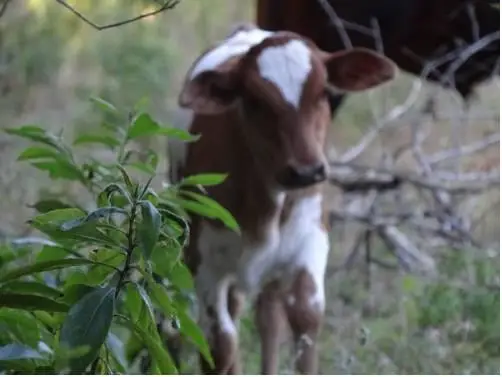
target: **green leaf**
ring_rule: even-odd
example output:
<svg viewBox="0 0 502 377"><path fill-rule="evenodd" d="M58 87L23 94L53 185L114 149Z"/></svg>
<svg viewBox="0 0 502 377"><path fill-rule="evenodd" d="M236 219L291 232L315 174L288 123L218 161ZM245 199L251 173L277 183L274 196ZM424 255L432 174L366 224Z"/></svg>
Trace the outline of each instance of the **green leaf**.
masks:
<svg viewBox="0 0 502 377"><path fill-rule="evenodd" d="M69 220L85 216L85 212L77 208L67 208L63 209L58 209L42 214L38 215L31 220L35 223L44 224L53 224L59 226L63 223Z"/></svg>
<svg viewBox="0 0 502 377"><path fill-rule="evenodd" d="M136 117L128 131L127 139L132 139L143 136L152 135L156 133L160 127L149 115L145 113L141 113L140 115Z"/></svg>
<svg viewBox="0 0 502 377"><path fill-rule="evenodd" d="M157 365L161 374L177 374L177 370L173 361L170 355L162 344L159 337L157 333L151 334L130 320L129 319L121 318L121 322L128 327L134 331L142 340L148 349L150 355Z"/></svg>
<svg viewBox="0 0 502 377"><path fill-rule="evenodd" d="M62 296L62 292L57 289L48 286L42 283L33 281L11 281L0 286L0 290L6 292L28 293L35 294L52 298L58 298Z"/></svg>
<svg viewBox="0 0 502 377"><path fill-rule="evenodd" d="M122 196L131 204L132 202L131 198L129 194L126 189L125 189L120 185L113 183L105 187L105 188L98 196L98 204L101 208L102 207L108 204L109 204L110 199L113 195L114 194L118 192Z"/></svg>
<svg viewBox="0 0 502 377"><path fill-rule="evenodd" d="M118 112L117 108L112 104L108 102L101 98L92 96L94 97L90 97L90 101L92 102L105 112L111 113L113 114L117 114Z"/></svg>
<svg viewBox="0 0 502 377"><path fill-rule="evenodd" d="M186 266L180 261L174 265L173 269L169 272L169 280L176 286L181 289L185 289L190 290L194 288L194 284L192 276L190 272Z"/></svg>
<svg viewBox="0 0 502 377"><path fill-rule="evenodd" d="M157 243L153 251L151 256L151 260L153 267L154 272L163 277L168 277L174 265L177 263L181 256L181 245L176 241L171 239Z"/></svg>
<svg viewBox="0 0 502 377"><path fill-rule="evenodd" d="M28 310L28 311L39 310L47 311L52 312L66 312L69 308L68 306L62 303L53 300L46 297L36 295L13 293L6 293L0 292L0 308L6 307L10 308Z"/></svg>
<svg viewBox="0 0 502 377"><path fill-rule="evenodd" d="M192 142L196 141L200 139L200 135L194 135L184 130L172 127L162 127L156 132L158 133L165 136L182 141L188 142Z"/></svg>
<svg viewBox="0 0 502 377"><path fill-rule="evenodd" d="M17 343L22 343L31 346L32 348L36 348L41 338L41 335L39 327L39 322L35 320L32 314L26 311L17 309L1 308L0 313L0 336L7 333L9 334L9 339Z"/></svg>
<svg viewBox="0 0 502 377"><path fill-rule="evenodd" d="M68 258L70 259L56 260L52 260L43 262L39 262L34 264L13 269L2 275L0 275L0 283L19 278L20 277L44 271L48 271L60 269L67 267L79 266L84 265L93 264L93 262L87 259L81 258Z"/></svg>
<svg viewBox="0 0 502 377"><path fill-rule="evenodd" d="M18 156L18 161L23 161L32 159L49 158L57 158L61 155L57 151L51 148L41 147L37 146L33 146L26 149Z"/></svg>
<svg viewBox="0 0 502 377"><path fill-rule="evenodd" d="M154 308L150 298L144 288L136 283L134 283L129 287L133 290L128 293L128 305L131 317L136 323L140 324L142 328L149 332L156 332L155 315Z"/></svg>
<svg viewBox="0 0 502 377"><path fill-rule="evenodd" d="M110 135L85 134L84 134L81 134L74 140L73 145L75 146L79 145L94 144L99 144L104 145L113 149L114 148L120 145L120 142L114 137Z"/></svg>
<svg viewBox="0 0 502 377"><path fill-rule="evenodd" d="M239 225L230 212L214 200L208 197L189 191L183 191L183 194L194 198L197 202L192 201L179 198L178 201L185 209L207 217L220 220L229 228L239 233L240 231Z"/></svg>
<svg viewBox="0 0 502 377"><path fill-rule="evenodd" d="M36 258L36 262L44 262L53 260L64 259L69 255L69 251L61 247L48 246L44 246L40 253L38 254Z"/></svg>
<svg viewBox="0 0 502 377"><path fill-rule="evenodd" d="M87 367L97 356L101 347L105 341L111 325L114 311L115 299L115 287L107 286L109 287L99 287L90 292L83 297L70 309L61 329L60 338L60 343L71 349L84 346L89 346L90 350L86 354L73 358L68 362L73 372L84 372Z"/></svg>
<svg viewBox="0 0 502 377"><path fill-rule="evenodd" d="M193 343L195 344L208 363L213 364L209 346L202 331L199 327L185 312L185 311L175 307L165 289L165 287L160 284L154 282L148 285L152 292L152 296L161 308L165 316L169 317L177 316L180 322L180 332Z"/></svg>
<svg viewBox="0 0 502 377"><path fill-rule="evenodd" d="M120 171L122 175L124 182L125 182L130 194L132 195L133 193L134 185L126 170L119 164L117 167Z"/></svg>
<svg viewBox="0 0 502 377"><path fill-rule="evenodd" d="M47 161L35 162L30 164L40 170L48 172L50 178L55 179L62 178L60 179L76 180L85 181L85 178L79 168L64 160L55 160L53 161Z"/></svg>
<svg viewBox="0 0 502 377"><path fill-rule="evenodd" d="M89 213L87 216L76 219L70 220L61 224L61 229L64 231L68 231L80 226L83 224L90 222L95 221L103 217L117 213L122 214L127 216L128 212L121 208L115 207L105 207L103 208L99 208Z"/></svg>
<svg viewBox="0 0 502 377"><path fill-rule="evenodd" d="M154 175L156 170L147 164L140 162L134 162L132 163L128 163L127 166L134 168L140 171L149 175Z"/></svg>
<svg viewBox="0 0 502 377"><path fill-rule="evenodd" d="M162 127L147 114L146 113L142 113L135 119L132 125L129 129L127 136L129 140L145 136L162 135L170 137L176 139L184 141L195 141L199 139L199 136L192 135L188 132L184 130L175 128L167 127Z"/></svg>
<svg viewBox="0 0 502 377"><path fill-rule="evenodd" d="M65 287L63 301L69 305L73 305L83 297L87 294L95 289L95 287L83 284L72 284Z"/></svg>
<svg viewBox="0 0 502 377"><path fill-rule="evenodd" d="M110 246L114 247L119 246L115 240L104 233L92 224L83 224L78 229L67 231L61 230L61 225L66 222L77 218L81 218L86 216L85 212L75 208L56 210L36 216L31 222L32 226L48 235L53 239L57 239L59 243L65 242L63 245L67 247L69 242L73 247L77 241L106 246Z"/></svg>
<svg viewBox="0 0 502 377"><path fill-rule="evenodd" d="M141 112L146 111L150 104L150 99L147 97L143 96L135 103L134 107L134 111L137 113Z"/></svg>
<svg viewBox="0 0 502 377"><path fill-rule="evenodd" d="M61 201L54 199L48 199L46 200L41 200L32 205L28 205L29 208L32 208L36 209L39 213L45 213L49 212L53 210L71 208L72 206Z"/></svg>
<svg viewBox="0 0 502 377"><path fill-rule="evenodd" d="M199 175L194 175L184 178L179 184L179 186L185 186L190 185L194 186L197 185L208 186L212 186L220 184L227 178L228 174L197 174Z"/></svg>
<svg viewBox="0 0 502 377"><path fill-rule="evenodd" d="M5 361L10 360L33 359L42 359L44 358L39 352L28 346L20 344L9 344L4 346L0 347L0 360Z"/></svg>
<svg viewBox="0 0 502 377"><path fill-rule="evenodd" d="M184 310L179 310L177 316L180 323L180 330L183 335L188 338L191 342L195 344L208 363L214 368L213 360L211 356L210 348L204 335L200 328Z"/></svg>
<svg viewBox="0 0 502 377"><path fill-rule="evenodd" d="M116 272L116 268L123 265L125 261L126 257L125 253L117 250L118 249L98 249L92 256L96 263L104 263L102 264L97 264L91 267L87 273L86 278L87 283L94 285L98 285L108 278L112 273Z"/></svg>
<svg viewBox="0 0 502 377"><path fill-rule="evenodd" d="M26 125L18 128L10 128L5 130L6 133L22 137L26 139L42 143L51 146L55 148L66 155L71 156L71 154L67 148L60 142L59 138L38 126L30 125Z"/></svg>
<svg viewBox="0 0 502 377"><path fill-rule="evenodd" d="M151 202L147 201L141 201L140 203L142 215L142 221L138 227L138 233L137 235L141 249L146 260L150 260L149 259L157 241L160 233L161 221L161 217L159 212Z"/></svg>

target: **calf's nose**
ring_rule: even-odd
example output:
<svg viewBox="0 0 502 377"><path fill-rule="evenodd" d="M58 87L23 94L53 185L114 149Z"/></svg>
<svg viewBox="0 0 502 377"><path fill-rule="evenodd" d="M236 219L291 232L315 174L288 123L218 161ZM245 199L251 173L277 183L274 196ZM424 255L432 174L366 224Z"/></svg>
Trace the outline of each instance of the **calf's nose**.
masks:
<svg viewBox="0 0 502 377"><path fill-rule="evenodd" d="M315 184L323 181L327 178L327 174L325 164L320 163L318 164L298 167L296 166L288 166L285 170L280 176L279 181L280 184L287 188L300 188Z"/></svg>

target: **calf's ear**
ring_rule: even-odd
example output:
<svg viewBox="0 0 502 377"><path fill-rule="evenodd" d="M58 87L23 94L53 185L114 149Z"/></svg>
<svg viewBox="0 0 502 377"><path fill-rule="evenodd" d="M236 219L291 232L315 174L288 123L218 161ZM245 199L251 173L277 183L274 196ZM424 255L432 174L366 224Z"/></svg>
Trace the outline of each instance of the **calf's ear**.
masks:
<svg viewBox="0 0 502 377"><path fill-rule="evenodd" d="M371 50L364 48L354 48L354 49L339 51L332 53L327 53L323 52L321 56L326 66L328 73L328 80L331 86L341 92L352 92L361 91L373 88L391 80L396 76L397 70L397 66L389 59Z"/></svg>
<svg viewBox="0 0 502 377"><path fill-rule="evenodd" d="M218 67L200 72L194 76L189 72L177 101L181 107L189 108L198 113L210 115L222 112L234 104L238 97L237 84L236 62L232 61Z"/></svg>

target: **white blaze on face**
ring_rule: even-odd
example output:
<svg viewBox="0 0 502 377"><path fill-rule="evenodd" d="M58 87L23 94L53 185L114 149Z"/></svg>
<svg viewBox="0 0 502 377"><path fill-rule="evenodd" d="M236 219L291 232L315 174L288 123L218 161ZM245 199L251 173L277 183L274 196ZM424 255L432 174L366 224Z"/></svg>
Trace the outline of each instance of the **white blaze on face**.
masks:
<svg viewBox="0 0 502 377"><path fill-rule="evenodd" d="M303 41L297 40L292 40L282 45L269 47L263 50L258 58L258 66L262 77L275 84L282 94L286 101L298 109L304 85L309 75L312 68L311 61L311 53L309 48Z"/></svg>
<svg viewBox="0 0 502 377"><path fill-rule="evenodd" d="M190 77L192 79L202 72L213 69L233 57L247 53L252 47L260 43L265 39L274 34L272 32L256 28L255 29L239 31L221 44L204 55L193 68Z"/></svg>

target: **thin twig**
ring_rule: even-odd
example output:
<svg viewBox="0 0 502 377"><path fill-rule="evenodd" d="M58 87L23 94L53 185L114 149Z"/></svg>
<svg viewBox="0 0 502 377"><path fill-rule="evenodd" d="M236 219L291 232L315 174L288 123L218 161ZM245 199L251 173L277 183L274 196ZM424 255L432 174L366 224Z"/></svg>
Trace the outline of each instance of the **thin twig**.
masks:
<svg viewBox="0 0 502 377"><path fill-rule="evenodd" d="M353 48L352 43L344 26L343 21L339 17L333 7L329 4L327 0L318 0L318 2L326 13L335 27L336 27L341 39L343 44L346 49Z"/></svg>
<svg viewBox="0 0 502 377"><path fill-rule="evenodd" d="M138 21L144 18L156 15L164 11L174 8L181 0L168 0L161 6L156 10L141 14L137 16L124 20L104 25L98 25L90 20L85 16L71 6L64 0L54 0L67 9L87 24L100 31L121 26Z"/></svg>

